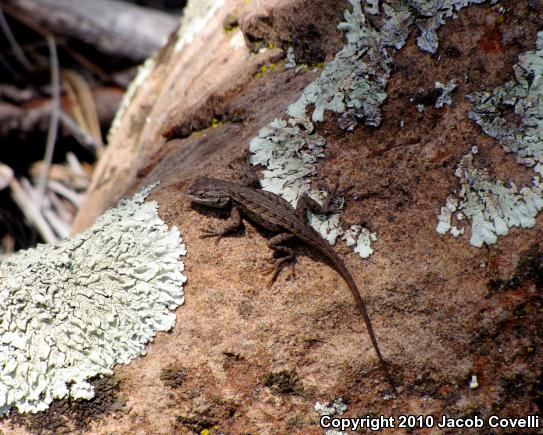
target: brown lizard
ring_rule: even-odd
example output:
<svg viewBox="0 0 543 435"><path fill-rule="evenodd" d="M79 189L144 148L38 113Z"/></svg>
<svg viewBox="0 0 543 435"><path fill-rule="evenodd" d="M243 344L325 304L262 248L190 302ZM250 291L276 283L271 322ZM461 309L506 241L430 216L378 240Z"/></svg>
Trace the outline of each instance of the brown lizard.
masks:
<svg viewBox="0 0 543 435"><path fill-rule="evenodd" d="M223 228L211 228L205 231L201 237L217 237L217 241L223 236L236 230L242 225L241 215L260 226L270 231L279 233L268 240L268 246L277 252L286 255L275 261L275 272L270 284L274 281L283 265L294 258L293 250L281 244L295 237L306 243L323 254L348 285L365 322L371 341L381 364L390 381L386 363L382 355L364 302L353 278L343 261L323 238L309 224L306 220L307 208L318 214L329 213L336 210L331 205L335 196L330 195L322 206L305 194L299 199L296 210L284 199L273 193L235 183L204 176L198 178L188 189L187 195L193 203L220 209L231 206L230 223Z"/></svg>

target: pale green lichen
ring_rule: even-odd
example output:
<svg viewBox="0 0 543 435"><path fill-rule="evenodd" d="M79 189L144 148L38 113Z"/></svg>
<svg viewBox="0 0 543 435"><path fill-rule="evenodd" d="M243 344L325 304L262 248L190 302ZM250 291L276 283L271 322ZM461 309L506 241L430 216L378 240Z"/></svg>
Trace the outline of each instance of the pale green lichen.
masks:
<svg viewBox="0 0 543 435"><path fill-rule="evenodd" d="M431 53L435 53L439 45L437 34L437 30L445 23L445 19L451 17L456 18L456 12L470 5L484 3L488 0L407 0L408 5L413 8L419 18L415 21L421 33L417 40L418 47L422 50ZM490 4L495 4L499 0L492 0Z"/></svg>
<svg viewBox="0 0 543 435"><path fill-rule="evenodd" d="M344 403L343 398L339 398L330 403L324 403L316 402L314 409L321 416L330 416L330 417L343 415L347 410L347 405ZM347 435L347 432L333 429L325 431L325 435Z"/></svg>
<svg viewBox="0 0 543 435"><path fill-rule="evenodd" d="M411 25L415 23L426 30L421 38L432 39L431 44L424 47L437 46L436 30L444 21L445 17L453 16L453 12L473 3L479 3L485 0L449 1L445 0L423 1L407 1L393 0L384 2L368 1L364 2L364 9L367 13L380 14L380 3L383 11L380 29L375 29L366 21L360 0L350 0L353 9L344 13L345 20L337 26L345 32L346 44L325 67L317 79L306 87L299 98L286 109L287 120L275 120L260 131L258 136L249 142L253 165L265 166L261 183L263 188L280 195L294 206L302 194L308 194L317 200L322 200L322 194L311 189L311 181L315 174L315 165L322 156L326 139L315 133L314 123L323 122L326 110L340 114L338 121L341 128L350 132L361 122L371 126L379 126L381 121L380 107L387 97L385 90L393 62L387 51L390 48L400 49L405 44ZM309 221L332 245L338 236L344 234L336 214L330 217L318 216L309 213ZM359 254L364 257L371 254L371 238L366 231L351 228L350 233L346 236ZM446 84L440 104L448 104L453 84ZM308 118L307 110L312 105L313 109ZM456 234L462 232L454 227L452 231ZM358 240L352 240L357 230Z"/></svg>
<svg viewBox="0 0 543 435"><path fill-rule="evenodd" d="M467 97L473 104L468 116L482 127L483 131L490 136L497 139L502 146L505 152L514 153L520 163L534 168L535 172L543 176L543 32L539 32L537 36L537 50L529 51L519 56L519 63L514 66L515 79L497 88L491 93L476 93ZM523 124L519 127L514 123L506 121L504 111L506 107L512 108Z"/></svg>
<svg viewBox="0 0 543 435"><path fill-rule="evenodd" d="M368 14L375 15L379 14L379 4L380 0L365 0L364 3L364 12Z"/></svg>
<svg viewBox="0 0 543 435"><path fill-rule="evenodd" d="M439 81L435 81L435 88L441 90L441 95L436 99L435 106L437 108L441 108L445 105L451 105L452 101L451 94L455 90L457 86L455 82L451 81L445 84L444 84Z"/></svg>
<svg viewBox="0 0 543 435"><path fill-rule="evenodd" d="M74 238L16 253L0 264L0 394L0 414L8 413L13 406L21 412L38 412L46 409L55 398L90 399L94 393L88 379L110 373L115 364L125 364L145 353L145 345L157 332L172 329L176 315L171 311L184 302L182 286L186 279L181 273L183 266L179 259L186 252L176 228L168 229L157 213L157 203L143 203L151 188L147 188L130 199L124 200L101 216L92 228Z"/></svg>
<svg viewBox="0 0 543 435"><path fill-rule="evenodd" d="M373 233L359 225L354 225L344 233L343 238L346 242L347 246L354 246L354 252L359 254L363 258L368 258L374 252L370 244L378 239L376 233Z"/></svg>
<svg viewBox="0 0 543 435"><path fill-rule="evenodd" d="M186 46L192 42L196 36L202 32L206 27L211 19L215 16L224 3L224 0L190 0L184 8L180 22L179 30L177 32L177 40L174 49L175 52L179 52Z"/></svg>
<svg viewBox="0 0 543 435"><path fill-rule="evenodd" d="M367 24L358 0L350 0L354 10L345 12L345 22L341 23L338 27L346 32L347 44L324 69L320 76L303 91L299 99L287 108L288 121L277 119L261 130L258 136L250 141L251 161L253 165L261 165L265 167L261 184L264 189L280 195L295 206L301 195L308 194L316 200L322 202L323 196L319 191L311 191L311 179L315 173L315 166L319 158L324 157L323 151L327 140L314 132L314 123L322 121L326 110L343 113L339 123L343 129L352 130L361 119L368 125L379 125L381 118L379 107L386 97L384 90L390 71L389 65L390 59L381 44L379 33ZM309 213L308 220L332 245L343 232L337 214L329 217L313 215ZM316 104L310 120L306 114L306 110L309 104Z"/></svg>
<svg viewBox="0 0 543 435"><path fill-rule="evenodd" d="M324 118L324 112L328 110L342 114L344 118L354 118L362 120L367 124L375 126L379 125L381 118L379 107L387 97L384 89L390 73L389 58L381 44L379 33L366 23L365 17L361 9L360 1L351 0L353 11L345 11L345 21L339 24L338 28L345 31L347 43L336 55L332 61L325 65L324 70L318 78L304 89L300 98L287 109L287 114L294 119L306 119L306 108L311 104L315 106L311 118L312 122L322 122Z"/></svg>
<svg viewBox="0 0 543 435"><path fill-rule="evenodd" d="M291 46L287 48L286 57L285 69L291 69L296 68L297 65L295 57L294 50L292 46Z"/></svg>
<svg viewBox="0 0 543 435"><path fill-rule="evenodd" d="M531 168L539 175L543 175L543 31L537 34L537 50L523 53L519 58L519 63L514 66L515 80L510 81L491 92L476 93L467 97L473 105L468 116L483 128L484 132L498 141L505 152L512 153L516 156L518 162ZM529 228L535 225L535 218L543 206L543 185L539 176L533 177L531 186L519 188L513 184L494 179L485 170L476 168L473 162L473 157L477 152L477 147L473 147L471 152L464 156L459 165L456 174L461 182L461 189L458 196L449 196L446 206L441 209L437 231L442 234L449 232L456 236L463 232L452 225L453 212L457 220L466 217L471 220L471 244L478 247L496 243L497 237L508 234L510 228L516 227ZM522 125L506 120L505 109L511 107L520 120Z"/></svg>
<svg viewBox="0 0 543 435"><path fill-rule="evenodd" d="M313 125L307 121L304 125L293 120L285 121L277 119L260 130L258 136L250 140L251 164L266 166L261 183L263 189L280 195L295 207L301 194L310 190L310 181L309 176L313 174L315 164L319 158L324 156L323 152L325 143L325 139L320 135L313 133Z"/></svg>
<svg viewBox="0 0 543 435"><path fill-rule="evenodd" d="M507 235L510 228L517 227L529 228L535 226L535 216L543 207L543 185L538 177L534 177L532 186L519 189L512 183L507 187L503 182L494 179L484 170L475 167L473 163L473 153L468 153L459 163L456 174L461 183L461 189L458 195L449 197L447 201L447 206L442 208L437 229L439 233L444 234L450 231L455 235L454 228L451 224L452 214L456 211L456 219L461 220L465 217L471 220L471 235L470 242L473 246L481 247L485 244L495 244L498 236Z"/></svg>

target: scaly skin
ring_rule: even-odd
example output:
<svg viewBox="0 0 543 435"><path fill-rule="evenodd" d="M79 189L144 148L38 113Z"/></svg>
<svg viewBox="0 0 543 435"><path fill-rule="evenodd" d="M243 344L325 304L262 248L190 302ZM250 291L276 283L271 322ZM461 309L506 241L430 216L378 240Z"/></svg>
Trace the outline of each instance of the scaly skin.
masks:
<svg viewBox="0 0 543 435"><path fill-rule="evenodd" d="M338 272L348 285L366 325L370 338L379 360L388 376L387 365L382 355L364 302L353 278L343 261L323 238L309 225L305 219L307 207L319 213L328 211L321 207L307 196L300 198L297 209L293 208L287 201L273 193L210 177L199 177L187 191L187 195L192 202L210 207L221 208L232 207L231 222L227 227L220 229L213 229L205 231L203 237L221 237L233 231L241 225L241 215L264 228L281 234L272 238L269 244L272 249L288 255L277 261L277 266L283 263L285 259L293 258L293 252L288 248L279 245L294 236L316 249L326 257L334 269Z"/></svg>

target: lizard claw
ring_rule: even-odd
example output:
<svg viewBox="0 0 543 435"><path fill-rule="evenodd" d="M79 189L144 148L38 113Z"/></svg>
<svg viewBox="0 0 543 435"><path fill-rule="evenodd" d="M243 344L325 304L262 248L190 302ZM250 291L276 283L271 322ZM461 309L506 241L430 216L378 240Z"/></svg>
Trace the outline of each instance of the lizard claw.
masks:
<svg viewBox="0 0 543 435"><path fill-rule="evenodd" d="M329 212L334 213L340 211L343 207L345 202L344 197L353 186L351 185L338 191L338 185L336 181L335 186L331 189L329 193L324 202L324 206Z"/></svg>
<svg viewBox="0 0 543 435"><path fill-rule="evenodd" d="M290 277L294 278L295 275L294 270L294 257L290 255L276 259L271 259L267 260L271 265L271 266L263 269L262 272L264 275L268 275L273 272L273 275L267 284L267 288L270 288L276 280L282 270L288 261L291 266L291 270Z"/></svg>
<svg viewBox="0 0 543 435"><path fill-rule="evenodd" d="M211 226L209 226L208 229L202 230L202 234L200 234L199 238L201 239L208 238L212 238L216 237L215 244L218 244L220 240L224 235L224 232L220 229L214 228Z"/></svg>

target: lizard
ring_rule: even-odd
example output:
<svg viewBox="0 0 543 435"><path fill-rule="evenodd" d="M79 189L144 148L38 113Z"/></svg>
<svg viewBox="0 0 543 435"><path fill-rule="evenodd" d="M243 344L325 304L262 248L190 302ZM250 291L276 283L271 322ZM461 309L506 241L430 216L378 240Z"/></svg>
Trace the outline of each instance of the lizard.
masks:
<svg viewBox="0 0 543 435"><path fill-rule="evenodd" d="M200 237L216 237L216 243L224 236L237 230L242 224L242 217L268 230L279 234L268 239L268 246L275 251L286 255L276 260L274 265L275 271L269 285L273 283L283 265L288 261L294 259L293 250L282 244L296 237L325 256L331 265L341 276L348 286L365 323L371 341L380 363L392 385L387 364L381 353L367 309L354 279L343 261L327 242L306 220L307 208L318 214L324 214L338 210L331 205L336 195L329 195L322 206L304 193L299 199L295 210L285 199L273 193L252 187L206 176L200 176L192 184L187 191L187 196L192 203L219 209L225 209L231 206L230 221L224 228L214 228L210 226Z"/></svg>

